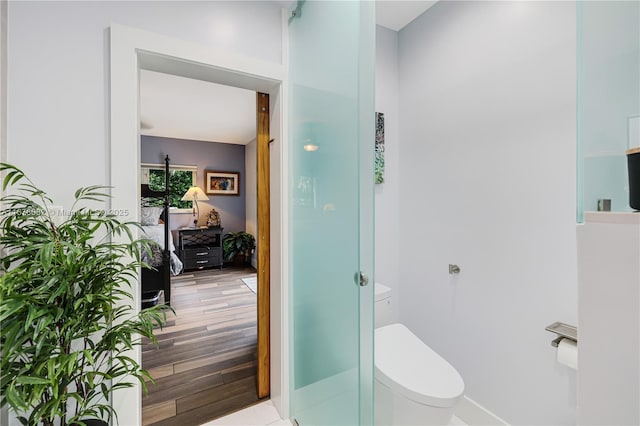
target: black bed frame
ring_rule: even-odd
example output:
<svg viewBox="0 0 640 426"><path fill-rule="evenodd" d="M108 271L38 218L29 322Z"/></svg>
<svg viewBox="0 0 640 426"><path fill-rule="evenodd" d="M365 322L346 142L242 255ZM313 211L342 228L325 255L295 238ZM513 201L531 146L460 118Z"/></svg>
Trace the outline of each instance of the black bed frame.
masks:
<svg viewBox="0 0 640 426"><path fill-rule="evenodd" d="M170 305L171 292L170 277L170 261L169 238L171 238L169 222L169 155L165 156L165 191L155 191L150 189L148 184L141 185L141 197L146 198L162 198L163 212L161 216L164 222L164 243L163 260L162 265L156 268L156 270L144 268L142 270L142 287L143 299L154 292L164 290L164 298L165 304Z"/></svg>

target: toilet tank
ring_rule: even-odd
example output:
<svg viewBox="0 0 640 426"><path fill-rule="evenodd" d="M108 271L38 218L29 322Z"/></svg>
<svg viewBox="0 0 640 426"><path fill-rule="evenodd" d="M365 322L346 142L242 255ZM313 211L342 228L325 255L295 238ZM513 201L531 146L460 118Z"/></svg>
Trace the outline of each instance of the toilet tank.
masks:
<svg viewBox="0 0 640 426"><path fill-rule="evenodd" d="M391 298L391 289L383 284L375 283L375 328L376 328L391 324L393 320Z"/></svg>

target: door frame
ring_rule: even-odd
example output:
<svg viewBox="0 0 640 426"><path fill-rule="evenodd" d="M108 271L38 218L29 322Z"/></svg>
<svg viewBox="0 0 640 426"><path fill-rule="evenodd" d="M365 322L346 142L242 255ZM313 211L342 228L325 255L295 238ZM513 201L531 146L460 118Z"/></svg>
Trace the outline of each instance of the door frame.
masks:
<svg viewBox="0 0 640 426"><path fill-rule="evenodd" d="M258 285L257 310L257 389L258 399L270 395L270 373L269 369L270 361L270 335L269 331L270 301L269 293L270 289L270 157L269 149L270 141L269 94L256 92L256 131L257 207L257 236L258 240L257 257L257 281Z"/></svg>
<svg viewBox="0 0 640 426"><path fill-rule="evenodd" d="M116 24L112 24L110 28L110 133L109 163L111 192L111 208L125 209L130 212L129 220L139 221L140 184L135 185L139 180L140 147L139 140L139 70L144 69L213 82L269 94L270 137L276 141L269 148L271 161L269 205L271 214L269 219L271 258L269 274L270 289L267 295L270 299L268 319L270 335L269 355L271 360L269 392L274 405L283 419L289 417L289 378L288 261L287 134L287 56L283 54L283 64L266 62L234 53ZM138 382L133 387L120 390L112 395L112 406L118 414L120 424L141 424L142 389ZM282 14L283 35L283 52L287 52L287 16L284 10ZM137 346L127 354L141 364L141 349ZM135 312L139 311L139 295L133 291L134 299L129 303ZM133 282L134 288L140 283Z"/></svg>

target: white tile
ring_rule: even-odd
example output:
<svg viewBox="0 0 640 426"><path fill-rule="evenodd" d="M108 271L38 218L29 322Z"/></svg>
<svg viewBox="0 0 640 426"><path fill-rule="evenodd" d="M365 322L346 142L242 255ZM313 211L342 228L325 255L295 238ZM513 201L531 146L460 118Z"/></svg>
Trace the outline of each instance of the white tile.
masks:
<svg viewBox="0 0 640 426"><path fill-rule="evenodd" d="M286 425L291 423L278 423L276 422L281 421L280 416L270 400L269 400L228 415L207 423L201 426L264 426L274 424L281 425Z"/></svg>
<svg viewBox="0 0 640 426"><path fill-rule="evenodd" d="M467 426L467 424L465 423L457 417L455 416L454 415L449 424L449 426Z"/></svg>
<svg viewBox="0 0 640 426"><path fill-rule="evenodd" d="M247 408L207 423L201 426L290 426L293 424L287 419L281 419L271 401L266 401ZM448 426L469 426L454 415Z"/></svg>
<svg viewBox="0 0 640 426"><path fill-rule="evenodd" d="M289 420L285 419L280 419L268 425L269 426L292 426L292 424Z"/></svg>

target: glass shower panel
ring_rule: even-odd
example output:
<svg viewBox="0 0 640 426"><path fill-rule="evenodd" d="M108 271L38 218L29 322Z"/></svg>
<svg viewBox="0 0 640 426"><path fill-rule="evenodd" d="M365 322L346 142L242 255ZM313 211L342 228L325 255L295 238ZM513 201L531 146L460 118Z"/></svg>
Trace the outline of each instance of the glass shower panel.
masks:
<svg viewBox="0 0 640 426"><path fill-rule="evenodd" d="M578 132L578 222L582 222L584 211L594 211L598 209L598 199L610 199L612 211L630 211L626 150L636 144L634 133L640 111L640 1L592 1L577 3L578 54L577 59L578 86L577 90Z"/></svg>
<svg viewBox="0 0 640 426"><path fill-rule="evenodd" d="M290 184L291 310L291 416L302 425L347 425L372 424L373 384L373 171L372 160L374 137L373 81L374 75L374 19L372 2L335 2L307 1L298 3L295 15L289 21L289 138ZM361 288L357 272L366 267L372 284Z"/></svg>

